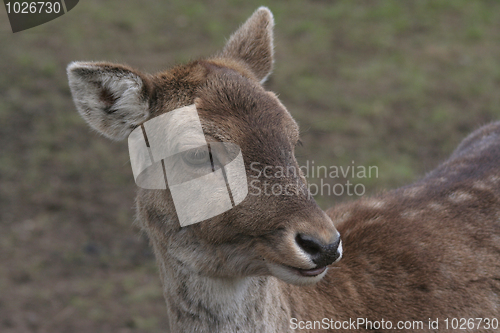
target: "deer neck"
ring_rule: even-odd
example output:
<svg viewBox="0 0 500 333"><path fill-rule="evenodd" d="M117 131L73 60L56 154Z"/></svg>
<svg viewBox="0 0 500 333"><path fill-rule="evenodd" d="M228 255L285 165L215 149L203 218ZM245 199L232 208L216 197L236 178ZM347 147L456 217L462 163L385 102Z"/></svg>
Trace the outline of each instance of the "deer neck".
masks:
<svg viewBox="0 0 500 333"><path fill-rule="evenodd" d="M267 277L221 278L207 277L188 269L185 265L167 254L157 257L166 301L170 327L172 332L284 332L288 331L289 310L280 291L280 283L275 278Z"/></svg>

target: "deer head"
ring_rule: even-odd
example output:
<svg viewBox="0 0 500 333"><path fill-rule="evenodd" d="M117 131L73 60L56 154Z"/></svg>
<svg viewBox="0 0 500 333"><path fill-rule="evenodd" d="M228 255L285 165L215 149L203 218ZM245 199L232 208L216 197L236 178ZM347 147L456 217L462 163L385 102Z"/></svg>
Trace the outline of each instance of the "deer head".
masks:
<svg viewBox="0 0 500 333"><path fill-rule="evenodd" d="M260 7L231 37L221 53L214 57L189 63L151 76L125 66L101 62L74 62L67 67L71 91L78 111L91 127L110 139L121 140L147 121L176 109L194 104L196 108L207 143L231 143L241 148L248 182L253 188L242 202L230 210L202 222L182 227L179 222L169 188L164 190L138 189L137 210L139 223L149 236L161 266L174 261L189 272L215 278L235 278L259 275L272 275L288 283L305 284L317 282L326 274L326 266L339 259L342 251L339 235L330 219L318 206L307 190L306 180L301 173L294 155L294 148L299 138L298 126L274 93L265 90L262 85L271 72L273 64L273 16L267 8ZM206 155L194 154L196 160L185 158L180 162L186 175L197 174L201 168L209 168L210 162ZM264 186L284 189L276 195L264 191ZM283 173L276 177L266 166L276 169L296 171Z"/></svg>

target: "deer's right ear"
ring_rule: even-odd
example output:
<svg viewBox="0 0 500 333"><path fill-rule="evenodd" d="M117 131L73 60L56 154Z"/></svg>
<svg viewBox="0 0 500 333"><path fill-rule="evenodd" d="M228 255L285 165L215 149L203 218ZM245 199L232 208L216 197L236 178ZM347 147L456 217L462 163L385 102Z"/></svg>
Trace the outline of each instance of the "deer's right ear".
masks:
<svg viewBox="0 0 500 333"><path fill-rule="evenodd" d="M221 55L225 57L236 59L245 62L256 76L262 84L272 72L274 58L273 41L273 34L274 20L271 11L266 7L259 7L253 14L229 39Z"/></svg>
<svg viewBox="0 0 500 333"><path fill-rule="evenodd" d="M147 79L137 72L124 66L105 63L83 62L73 62L68 66L67 71L71 92L78 111L91 127L109 138L116 140L121 140L127 137L134 128L141 124L149 118L149 96Z"/></svg>

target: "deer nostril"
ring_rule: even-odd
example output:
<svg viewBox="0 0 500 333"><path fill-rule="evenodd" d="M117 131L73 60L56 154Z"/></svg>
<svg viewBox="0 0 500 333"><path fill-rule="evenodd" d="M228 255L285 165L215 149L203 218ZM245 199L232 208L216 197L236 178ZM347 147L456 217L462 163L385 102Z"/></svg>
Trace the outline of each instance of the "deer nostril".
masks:
<svg viewBox="0 0 500 333"><path fill-rule="evenodd" d="M337 236L336 240L329 244L324 244L319 240L311 236L303 234L297 234L295 239L300 248L310 255L311 260L318 266L326 266L334 262L338 261L342 255L342 251L341 242L340 236Z"/></svg>
<svg viewBox="0 0 500 333"><path fill-rule="evenodd" d="M307 253L313 256L319 255L322 250L322 246L323 247L319 240L318 240L313 237L307 235L301 234L297 234L296 239L297 244Z"/></svg>

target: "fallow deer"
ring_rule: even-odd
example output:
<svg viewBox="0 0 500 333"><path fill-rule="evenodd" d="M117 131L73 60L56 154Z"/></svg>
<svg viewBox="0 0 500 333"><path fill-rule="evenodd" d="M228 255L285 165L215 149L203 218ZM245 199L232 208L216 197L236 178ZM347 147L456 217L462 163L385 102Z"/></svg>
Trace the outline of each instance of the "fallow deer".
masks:
<svg viewBox="0 0 500 333"><path fill-rule="evenodd" d="M138 221L149 237L157 259L166 301L170 332L238 332L345 331L391 331L440 332L452 331L464 319L470 322L461 332L493 332L500 316L500 123L494 123L480 129L464 140L448 160L415 184L368 198L345 204L323 212L308 193L304 175L292 173L269 181L280 186L296 184L293 195L259 196L249 194L243 202L226 212L199 223L180 227L169 190L138 189L137 202ZM221 53L214 57L196 61L153 75L147 75L125 66L101 62L73 62L68 67L69 83L77 109L93 129L114 140L123 139L148 120L178 108L195 104L207 142L229 142L240 146L248 175L252 164L299 168L293 150L299 138L298 126L277 97L262 86L273 67L273 16L267 8L261 7L231 37ZM195 167L186 162L185 173L191 173ZM423 326L408 325L421 321Z"/></svg>

